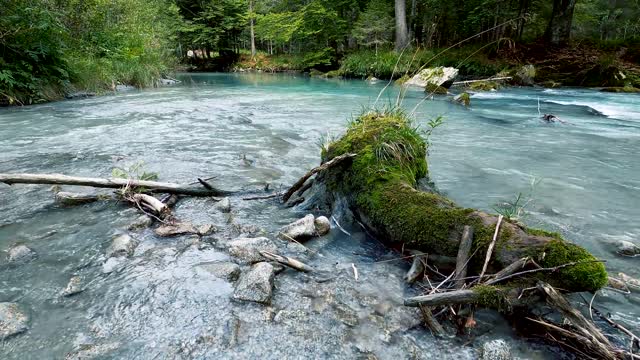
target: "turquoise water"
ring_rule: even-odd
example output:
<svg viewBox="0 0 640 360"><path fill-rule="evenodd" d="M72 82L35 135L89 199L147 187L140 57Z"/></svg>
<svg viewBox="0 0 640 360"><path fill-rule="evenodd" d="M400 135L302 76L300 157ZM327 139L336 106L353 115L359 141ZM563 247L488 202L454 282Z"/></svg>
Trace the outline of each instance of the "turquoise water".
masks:
<svg viewBox="0 0 640 360"><path fill-rule="evenodd" d="M215 186L232 189L262 187L268 182L273 189L290 184L319 161L321 138L340 135L348 119L370 105L383 106L396 102L398 89L392 86L375 101L386 83L318 79L295 75L240 74L183 74L181 86L131 92L20 108L0 109L0 172L36 172L108 177L113 167L144 161L146 170L158 172L162 180L191 183L196 177L216 176ZM440 97L424 101L422 91L408 90L401 103L421 123L442 115L445 123L434 132L429 160L430 174L438 189L462 205L486 210L521 193L530 199L523 222L560 233L606 260L609 271L640 277L636 259L617 256L611 243L620 239L640 243L640 164L640 97L632 94L609 94L587 89L523 89L473 94L468 109ZM7 340L4 346L11 358L62 355L80 344L118 342L115 358L154 358L153 348L171 359L170 351L221 319L205 303L229 295L229 285L192 276L189 269L200 261L212 261L224 255L216 251L188 254L184 262L172 263L178 244L167 245L146 232L141 235L143 245L133 264L115 276L103 276L104 248L136 214L122 206L107 203L68 208L56 206L47 186L0 186L0 251L17 242L25 243L39 254L38 260L14 268L0 263L0 300L26 303L32 314L32 327L26 334ZM238 203L236 217L271 231L297 216L274 203ZM640 313L635 296L604 290L594 303L631 328L640 328ZM225 222L204 199L186 200L176 211L193 222ZM55 297L74 273L86 275L94 289L64 301ZM196 316L204 310L210 322L181 324L179 318ZM539 119L539 113L552 113L567 123L546 124ZM329 343L316 347L312 349L354 355ZM418 347L428 352L434 341L414 335ZM327 259L349 262L357 260L339 255L328 247ZM156 309L177 304L181 309L171 316ZM450 350L451 357L470 357L468 349ZM249 337L244 347L259 349L258 340ZM246 349L226 354L231 357L250 356ZM233 311L234 305L220 299L221 310ZM159 249L165 252L146 257L144 249ZM405 263L399 269L384 269L401 276ZM130 336L139 338L132 345L123 345ZM533 190L529 187L533 180L539 181ZM145 290L152 283L157 292ZM397 344L399 354L407 349ZM386 286L374 281L370 286Z"/></svg>

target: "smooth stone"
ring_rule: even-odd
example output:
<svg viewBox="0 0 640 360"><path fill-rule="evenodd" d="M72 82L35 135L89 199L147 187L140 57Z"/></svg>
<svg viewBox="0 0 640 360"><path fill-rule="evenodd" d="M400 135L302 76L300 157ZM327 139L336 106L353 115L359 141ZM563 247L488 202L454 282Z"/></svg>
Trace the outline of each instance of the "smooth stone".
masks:
<svg viewBox="0 0 640 360"><path fill-rule="evenodd" d="M109 258L114 257L127 256L131 256L137 244L128 234L122 234L117 236L113 239L111 244L107 251L106 256Z"/></svg>
<svg viewBox="0 0 640 360"><path fill-rule="evenodd" d="M632 242L628 241L621 240L616 243L617 251L618 254L625 256L635 256L640 255L640 247Z"/></svg>
<svg viewBox="0 0 640 360"><path fill-rule="evenodd" d="M212 274L217 277L229 281L236 281L238 278L241 272L239 265L231 262L216 262L212 263L202 264L198 266L207 272Z"/></svg>
<svg viewBox="0 0 640 360"><path fill-rule="evenodd" d="M201 225L197 227L192 224L188 222L183 222L173 225L162 225L158 227L154 230L155 234L161 237L169 237L188 234L207 235L217 230L213 225L209 224Z"/></svg>
<svg viewBox="0 0 640 360"><path fill-rule="evenodd" d="M25 245L21 244L17 244L12 246L8 251L7 260L12 263L24 263L32 260L36 258L37 254L30 248Z"/></svg>
<svg viewBox="0 0 640 360"><path fill-rule="evenodd" d="M231 203L229 198L227 197L226 197L222 199L216 204L216 208L222 212L223 213L227 213L231 212Z"/></svg>
<svg viewBox="0 0 640 360"><path fill-rule="evenodd" d="M264 259L259 251L277 252L277 246L269 239L265 237L259 237L257 238L237 238L227 243L229 247L229 254L234 257L245 263L254 263L264 261Z"/></svg>
<svg viewBox="0 0 640 360"><path fill-rule="evenodd" d="M442 86L446 88L450 85L457 76L459 72L458 69L451 67L440 67L428 68L422 70L406 82L405 85L418 86L424 88L428 85Z"/></svg>
<svg viewBox="0 0 640 360"><path fill-rule="evenodd" d="M77 294L84 291L84 289L81 285L82 279L78 276L73 276L70 280L66 287L61 293L62 296L67 297Z"/></svg>
<svg viewBox="0 0 640 360"><path fill-rule="evenodd" d="M233 298L238 300L255 302L265 304L270 303L272 292L274 276L274 269L271 264L264 262L260 262L253 265L249 271L241 275L236 286L233 296Z"/></svg>
<svg viewBox="0 0 640 360"><path fill-rule="evenodd" d="M318 236L322 236L327 234L331 231L331 226L330 222L328 218L324 216L320 216L316 218L315 217L314 224L315 228Z"/></svg>
<svg viewBox="0 0 640 360"><path fill-rule="evenodd" d="M3 340L14 335L24 332L28 329L29 316L23 311L17 303L5 302L0 302L0 340Z"/></svg>
<svg viewBox="0 0 640 360"><path fill-rule="evenodd" d="M481 355L481 359L486 360L510 360L514 358L511 354L511 349L507 342L501 339L492 340L483 344Z"/></svg>
<svg viewBox="0 0 640 360"><path fill-rule="evenodd" d="M298 240L309 238L313 237L317 235L315 224L315 217L311 214L310 214L292 223L281 228L280 231L283 234L291 238Z"/></svg>

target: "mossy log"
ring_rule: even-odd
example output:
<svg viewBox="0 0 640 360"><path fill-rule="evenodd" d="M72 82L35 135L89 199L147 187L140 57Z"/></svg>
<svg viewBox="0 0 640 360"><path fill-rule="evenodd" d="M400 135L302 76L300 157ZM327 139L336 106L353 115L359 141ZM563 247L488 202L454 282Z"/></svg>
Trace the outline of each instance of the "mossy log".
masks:
<svg viewBox="0 0 640 360"><path fill-rule="evenodd" d="M468 267L470 274L478 273L483 264L486 250L493 237L498 217L478 210L460 207L439 193L418 190L418 180L428 177L427 146L418 128L400 111L366 113L353 120L344 135L323 149L322 156L323 163L345 154L358 154L350 161L346 161L319 174L313 186L302 196L308 199L318 200L317 191L325 191L325 202L330 204L337 201L347 206L364 226L377 237L392 246L418 250L431 254L453 257L457 255L464 226L471 226L475 232L471 251L478 254L472 257ZM567 242L558 234L524 227L519 224L506 220L502 222L489 269L495 272L525 257L533 258L541 267L554 267L569 263L576 262L573 266L564 267L553 273L537 273L529 279L515 279L521 282L542 280L567 291L594 291L607 284L607 275L603 263L597 261L588 251L577 245Z"/></svg>

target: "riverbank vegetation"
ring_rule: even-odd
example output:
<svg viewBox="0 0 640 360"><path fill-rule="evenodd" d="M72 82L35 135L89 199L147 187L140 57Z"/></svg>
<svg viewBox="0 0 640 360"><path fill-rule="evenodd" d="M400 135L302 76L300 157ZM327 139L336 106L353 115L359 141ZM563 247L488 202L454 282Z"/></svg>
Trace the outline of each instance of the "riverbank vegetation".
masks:
<svg viewBox="0 0 640 360"><path fill-rule="evenodd" d="M198 70L331 71L330 76L391 78L414 72L420 67L442 65L458 67L462 77L484 77L525 64L539 65L538 81L564 85L640 87L640 8L633 2L541 0L477 0L461 2L442 2L431 0L347 0L331 1L233 0L211 1L177 0L98 0L57 2L46 0L2 0L3 15L0 19L0 103L34 103L56 99L75 91L99 92L114 89L117 85L150 86L182 63L192 70Z"/></svg>

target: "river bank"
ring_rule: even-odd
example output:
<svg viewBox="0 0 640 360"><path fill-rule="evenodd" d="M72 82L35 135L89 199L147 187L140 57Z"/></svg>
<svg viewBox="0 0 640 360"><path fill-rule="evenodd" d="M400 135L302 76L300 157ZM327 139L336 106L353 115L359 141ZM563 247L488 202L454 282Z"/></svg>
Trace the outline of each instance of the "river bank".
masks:
<svg viewBox="0 0 640 360"><path fill-rule="evenodd" d="M416 50L408 50L400 54L392 51L363 51L348 53L334 63L311 67L305 64L303 55L269 55L261 53L252 59L249 54L241 54L239 60L227 68L228 71L240 71L287 72L293 71L308 72L313 76L361 79L374 78L385 80L396 79L417 73L420 68L442 66L460 69L459 80L470 80L487 78L495 76L513 76L526 65L533 66L532 83L513 83L517 85L538 85L550 88L565 86L596 87L609 87L616 88L618 92L637 92L640 87L640 57L634 49L622 47L604 49L593 45L577 44L567 47L548 47L540 43L501 48L492 51L474 47L466 47L450 49Z"/></svg>

